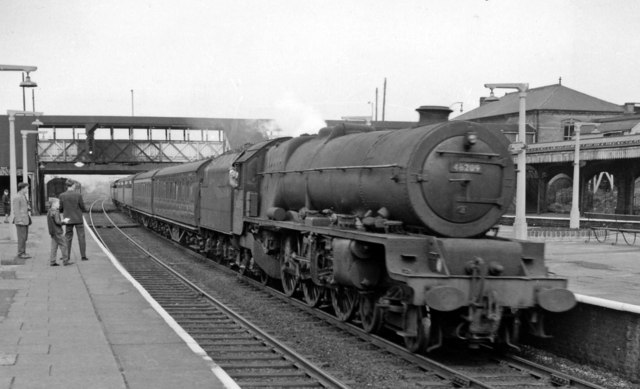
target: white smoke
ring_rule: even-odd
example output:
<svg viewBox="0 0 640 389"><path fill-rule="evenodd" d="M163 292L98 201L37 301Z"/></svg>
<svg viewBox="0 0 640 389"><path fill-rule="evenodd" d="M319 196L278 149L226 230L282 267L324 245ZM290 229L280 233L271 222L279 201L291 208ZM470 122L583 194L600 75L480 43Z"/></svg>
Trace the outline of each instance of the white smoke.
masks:
<svg viewBox="0 0 640 389"><path fill-rule="evenodd" d="M269 137L298 136L302 134L317 134L320 129L326 126L326 124L319 112L313 107L298 100L293 94L289 93L282 99L276 101L275 106L277 114L275 118L276 132Z"/></svg>

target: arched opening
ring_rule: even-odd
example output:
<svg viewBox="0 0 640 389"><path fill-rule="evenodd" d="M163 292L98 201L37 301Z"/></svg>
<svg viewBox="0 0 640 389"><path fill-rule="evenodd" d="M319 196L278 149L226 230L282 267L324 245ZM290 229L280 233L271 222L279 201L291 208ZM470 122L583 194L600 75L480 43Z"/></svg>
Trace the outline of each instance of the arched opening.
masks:
<svg viewBox="0 0 640 389"><path fill-rule="evenodd" d="M614 175L605 171L594 174L586 183L586 192L584 198L585 203L583 209L585 211L599 213L615 213L617 205L618 189L615 184Z"/></svg>
<svg viewBox="0 0 640 389"><path fill-rule="evenodd" d="M572 194L572 179L567 174L561 173L553 177L549 182L547 186L546 200L546 209L548 212L559 213L569 213L571 208Z"/></svg>

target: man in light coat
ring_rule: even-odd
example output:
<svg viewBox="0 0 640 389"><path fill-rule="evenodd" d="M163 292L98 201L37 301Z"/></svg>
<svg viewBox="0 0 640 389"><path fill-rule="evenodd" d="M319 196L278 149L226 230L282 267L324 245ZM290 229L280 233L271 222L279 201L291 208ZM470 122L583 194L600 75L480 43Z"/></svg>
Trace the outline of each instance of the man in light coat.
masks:
<svg viewBox="0 0 640 389"><path fill-rule="evenodd" d="M27 196L28 196L29 187L28 184L23 182L17 185L18 193L12 201L12 208L13 222L16 227L18 243L18 253L17 257L24 259L32 258L26 252L26 243L28 236L28 231L31 220L30 214L31 210Z"/></svg>

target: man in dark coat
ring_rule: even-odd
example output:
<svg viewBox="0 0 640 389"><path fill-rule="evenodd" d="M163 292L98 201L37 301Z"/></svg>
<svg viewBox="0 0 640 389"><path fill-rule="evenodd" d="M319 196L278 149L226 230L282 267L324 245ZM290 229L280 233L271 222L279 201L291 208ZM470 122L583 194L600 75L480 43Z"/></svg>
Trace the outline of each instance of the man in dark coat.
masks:
<svg viewBox="0 0 640 389"><path fill-rule="evenodd" d="M73 234L73 229L75 228L78 238L81 256L82 261L87 260L86 251L86 247L84 226L84 222L82 213L87 211L86 210L81 193L75 192L75 182L69 180L66 183L67 191L59 195L60 205L60 213L62 213L64 219L69 219L65 227L65 236L67 240L68 255L67 258L71 258L71 253Z"/></svg>

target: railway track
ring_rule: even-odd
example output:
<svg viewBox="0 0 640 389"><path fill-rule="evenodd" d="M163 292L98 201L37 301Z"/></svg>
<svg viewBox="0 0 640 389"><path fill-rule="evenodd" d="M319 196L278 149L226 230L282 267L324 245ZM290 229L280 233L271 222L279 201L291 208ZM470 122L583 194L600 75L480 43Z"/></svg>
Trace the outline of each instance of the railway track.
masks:
<svg viewBox="0 0 640 389"><path fill-rule="evenodd" d="M308 361L302 356L269 335L224 304L189 281L157 259L154 255L131 240L123 238L123 232L114 224L114 228L105 228L105 220L95 220L93 212L94 203L91 207L90 214L91 225L104 245L109 249L122 265L176 321L185 331L189 333L216 363L220 366L242 387L278 388L289 387L348 388L344 384ZM105 219L111 220L105 212Z"/></svg>
<svg viewBox="0 0 640 389"><path fill-rule="evenodd" d="M290 299L284 294L274 289L266 288L260 281L242 277L245 288L261 294L268 293L269 296L282 302L281 310L290 307L303 311L308 315L322 320L379 349L379 352L388 353L415 367L416 375L406 375L403 382L398 382L398 387L456 387L489 388L533 387L538 388L602 388L597 385L529 361L514 355L498 354L487 351L479 351L471 355L464 350L463 355L457 354L438 353L429 358L411 353L395 343L379 336L368 334L355 324L342 322L325 310L311 308L302 301ZM208 311L208 306L195 304L193 309L183 309L180 302L176 309L164 308L182 325L194 337L209 354L216 361L233 377L237 377L251 383L254 374L260 374L260 369L253 371L241 356L226 360L225 355L236 357L234 353L246 351L261 353L258 346L248 344L241 330ZM171 305L174 291L167 293L168 284L163 281L153 281L149 287L159 289L155 293L161 298L166 295ZM237 277L237 273L224 266L208 261L209 265L228 273L232 277ZM195 319L180 319L186 311L196 315ZM233 340L228 341L216 336L233 334ZM127 227L131 222L124 218L118 222ZM210 333L203 333L216 326L214 339ZM239 381L244 388L249 386ZM152 290L148 291L156 298ZM278 332L277 328L269 332ZM188 255L198 255L191 252Z"/></svg>

